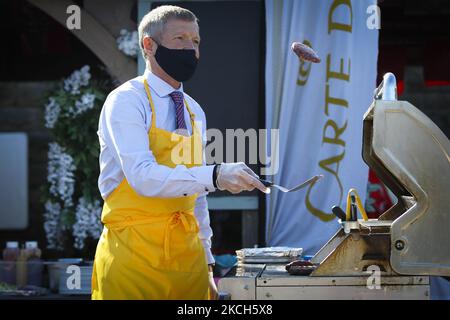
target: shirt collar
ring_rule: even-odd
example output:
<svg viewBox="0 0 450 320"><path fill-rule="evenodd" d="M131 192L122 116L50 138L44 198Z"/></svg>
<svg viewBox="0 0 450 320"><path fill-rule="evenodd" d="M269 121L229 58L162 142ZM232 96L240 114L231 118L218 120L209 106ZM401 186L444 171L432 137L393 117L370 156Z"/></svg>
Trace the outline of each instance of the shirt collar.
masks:
<svg viewBox="0 0 450 320"><path fill-rule="evenodd" d="M183 86L182 82L181 85L179 89L175 89L169 84L157 76L153 73L147 68L146 69L144 73L144 78L148 80L149 85L156 93L159 97L163 97L167 96L174 91L178 91L183 92Z"/></svg>

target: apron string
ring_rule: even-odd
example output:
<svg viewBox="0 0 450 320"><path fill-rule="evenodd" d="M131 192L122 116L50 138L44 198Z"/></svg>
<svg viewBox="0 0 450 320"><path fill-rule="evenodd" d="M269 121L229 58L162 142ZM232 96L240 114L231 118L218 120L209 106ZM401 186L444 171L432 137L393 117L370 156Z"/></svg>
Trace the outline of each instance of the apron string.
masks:
<svg viewBox="0 0 450 320"><path fill-rule="evenodd" d="M199 228L195 217L191 214L181 211L177 212L174 212L168 220L166 224L165 230L164 241L164 251L165 261L170 260L171 256L170 255L170 238L172 230L181 222L183 226L186 233L195 233L199 232ZM188 218L190 219L191 223L189 223Z"/></svg>
<svg viewBox="0 0 450 320"><path fill-rule="evenodd" d="M164 259L167 260L171 259L170 252L170 239L172 231L181 222L186 233L199 233L199 228L195 216L191 213L183 211L177 211L172 213L169 218L165 217L152 217L141 219L134 220L130 217L124 221L113 223L109 223L105 224L106 228L113 230L122 229L131 226L148 224L163 221L167 221L166 223L164 235Z"/></svg>

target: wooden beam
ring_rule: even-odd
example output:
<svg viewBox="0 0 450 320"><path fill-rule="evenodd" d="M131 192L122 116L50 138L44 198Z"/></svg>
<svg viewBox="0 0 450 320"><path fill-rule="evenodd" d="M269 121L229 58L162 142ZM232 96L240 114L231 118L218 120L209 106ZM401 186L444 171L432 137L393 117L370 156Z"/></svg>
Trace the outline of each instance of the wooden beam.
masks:
<svg viewBox="0 0 450 320"><path fill-rule="evenodd" d="M91 15L86 11L81 8L81 30L67 30L72 33L83 43L105 64L112 76L116 78L122 83L136 76L137 72L137 63L119 50L117 46L116 39ZM66 21L69 16L66 12L67 8L71 5L77 5L73 2L68 0L27 0L32 4L53 18L66 28Z"/></svg>

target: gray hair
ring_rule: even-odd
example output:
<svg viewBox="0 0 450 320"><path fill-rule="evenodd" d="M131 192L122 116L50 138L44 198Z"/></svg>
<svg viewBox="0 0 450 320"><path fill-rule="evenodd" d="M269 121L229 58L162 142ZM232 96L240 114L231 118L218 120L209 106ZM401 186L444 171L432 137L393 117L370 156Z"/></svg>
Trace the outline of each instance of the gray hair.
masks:
<svg viewBox="0 0 450 320"><path fill-rule="evenodd" d="M139 42L144 59L148 58L144 50L143 41L144 36L148 36L157 41L161 42L165 26L168 21L172 19L177 19L187 21L194 21L198 23L197 17L190 11L186 9L177 6L169 5L164 5L156 8L147 13L142 19L140 23L138 28L139 38Z"/></svg>

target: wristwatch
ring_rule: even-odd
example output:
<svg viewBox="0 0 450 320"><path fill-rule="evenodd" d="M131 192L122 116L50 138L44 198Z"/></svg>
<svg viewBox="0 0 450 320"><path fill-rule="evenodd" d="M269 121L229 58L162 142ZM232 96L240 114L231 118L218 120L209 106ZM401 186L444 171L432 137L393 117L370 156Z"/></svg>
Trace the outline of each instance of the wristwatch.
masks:
<svg viewBox="0 0 450 320"><path fill-rule="evenodd" d="M218 189L217 182L218 174L220 166L220 164L216 164L214 167L213 172L213 176L212 178L214 187L216 188L214 189Z"/></svg>

